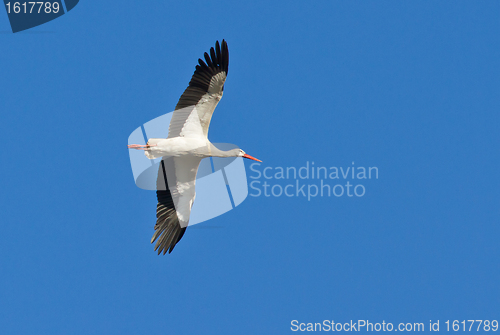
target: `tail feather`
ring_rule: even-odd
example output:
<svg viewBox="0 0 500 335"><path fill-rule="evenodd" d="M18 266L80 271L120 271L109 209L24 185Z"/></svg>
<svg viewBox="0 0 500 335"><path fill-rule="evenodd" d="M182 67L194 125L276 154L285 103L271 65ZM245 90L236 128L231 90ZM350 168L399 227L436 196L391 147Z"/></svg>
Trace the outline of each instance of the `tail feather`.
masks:
<svg viewBox="0 0 500 335"><path fill-rule="evenodd" d="M153 152L150 150L145 150L145 154L147 158L152 160L157 158L162 157L162 155L158 153ZM160 142L166 139L162 138L150 138L147 143L147 145L154 146L155 146Z"/></svg>

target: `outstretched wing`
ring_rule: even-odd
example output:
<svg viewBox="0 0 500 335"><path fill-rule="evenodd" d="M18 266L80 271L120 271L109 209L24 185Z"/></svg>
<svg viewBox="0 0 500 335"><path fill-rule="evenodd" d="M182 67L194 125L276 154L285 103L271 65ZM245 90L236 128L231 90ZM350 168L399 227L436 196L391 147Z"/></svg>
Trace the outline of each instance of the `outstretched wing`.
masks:
<svg viewBox="0 0 500 335"><path fill-rule="evenodd" d="M202 137L207 138L208 134L208 130L212 115L216 107L222 96L224 84L227 76L229 59L228 47L226 41L224 39L221 44L217 41L215 47L210 49L210 55L205 52L204 56L205 62L201 59L198 60L199 64L196 68L189 85L181 96L177 105L170 123L168 136L169 138L181 136L184 137Z"/></svg>
<svg viewBox="0 0 500 335"><path fill-rule="evenodd" d="M156 241L155 250L158 254L167 252L171 253L175 246L183 236L188 225L191 210L195 197L195 186L196 176L201 159L200 157L183 156L181 157L164 157L159 167L157 182L157 196L158 200L157 209L157 221L154 228L155 232L152 238L151 243Z"/></svg>

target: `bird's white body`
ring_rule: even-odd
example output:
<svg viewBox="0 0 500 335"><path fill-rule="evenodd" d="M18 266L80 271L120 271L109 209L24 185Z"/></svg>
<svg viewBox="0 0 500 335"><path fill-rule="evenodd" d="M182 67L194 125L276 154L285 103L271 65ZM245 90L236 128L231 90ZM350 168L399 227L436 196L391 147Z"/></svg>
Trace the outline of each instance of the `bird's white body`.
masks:
<svg viewBox="0 0 500 335"><path fill-rule="evenodd" d="M151 147L144 151L146 155L149 159L153 159L166 156L168 157L193 156L199 157L201 158L210 157L210 148L211 144L209 140L205 138L193 137L176 137L172 138L168 138L164 139L156 138L149 139L147 145Z"/></svg>

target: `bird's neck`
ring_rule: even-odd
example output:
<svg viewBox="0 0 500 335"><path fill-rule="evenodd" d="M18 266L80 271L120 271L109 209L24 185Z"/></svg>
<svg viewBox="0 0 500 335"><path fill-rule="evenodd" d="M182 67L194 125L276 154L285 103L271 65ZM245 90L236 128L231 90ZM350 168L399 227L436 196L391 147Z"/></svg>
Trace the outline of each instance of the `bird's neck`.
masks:
<svg viewBox="0 0 500 335"><path fill-rule="evenodd" d="M226 151L220 149L211 144L211 156L214 157L237 157L239 153L239 149L234 149Z"/></svg>

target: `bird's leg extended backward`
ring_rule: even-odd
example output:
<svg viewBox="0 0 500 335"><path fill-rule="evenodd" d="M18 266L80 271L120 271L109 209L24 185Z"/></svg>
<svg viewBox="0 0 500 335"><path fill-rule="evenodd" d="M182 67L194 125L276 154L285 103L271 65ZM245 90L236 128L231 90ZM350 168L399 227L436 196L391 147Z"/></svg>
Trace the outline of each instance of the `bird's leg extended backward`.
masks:
<svg viewBox="0 0 500 335"><path fill-rule="evenodd" d="M148 144L146 145L132 144L127 146L129 147L127 148L131 149L146 150L150 148L151 147L157 146L155 145L157 144L151 145Z"/></svg>

